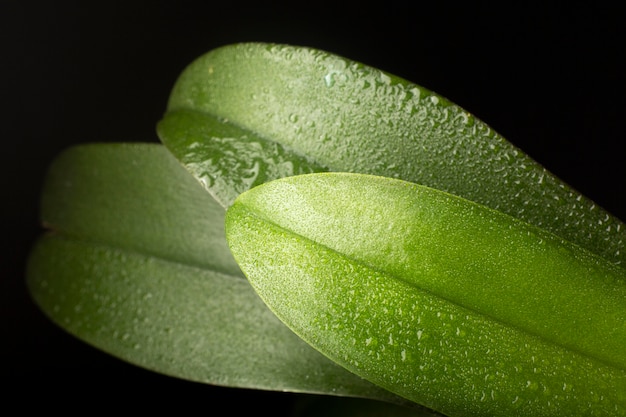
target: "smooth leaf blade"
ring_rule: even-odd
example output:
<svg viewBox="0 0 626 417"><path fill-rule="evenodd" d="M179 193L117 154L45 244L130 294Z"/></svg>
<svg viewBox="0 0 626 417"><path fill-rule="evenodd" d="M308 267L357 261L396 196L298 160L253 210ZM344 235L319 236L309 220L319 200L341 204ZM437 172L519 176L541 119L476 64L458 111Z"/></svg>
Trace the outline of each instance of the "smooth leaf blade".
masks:
<svg viewBox="0 0 626 417"><path fill-rule="evenodd" d="M54 160L46 177L41 199L41 216L43 224L49 229L74 237L107 244L126 250L139 252L187 264L210 268L234 275L240 274L239 268L232 258L224 238L224 210L199 186L197 182L161 144L130 144L98 144L86 145L69 148Z"/></svg>
<svg viewBox="0 0 626 417"><path fill-rule="evenodd" d="M274 181L242 194L227 212L227 238L237 261L261 297L282 320L311 345L354 372L416 402L450 415L624 415L626 408L626 281L623 270L560 238L495 211L444 193L397 180L351 174L315 174Z"/></svg>
<svg viewBox="0 0 626 417"><path fill-rule="evenodd" d="M347 371L320 354L295 335L270 312L244 278L229 252L224 235L224 211L162 146L142 144L84 145L70 149L58 158L51 168L43 194L43 217L52 230L36 244L29 260L27 275L30 292L39 306L55 323L87 343L129 362L164 374L201 382L237 387L375 398L395 402L405 401Z"/></svg>
<svg viewBox="0 0 626 417"><path fill-rule="evenodd" d="M135 365L171 376L209 384L246 388L364 397L402 403L401 399L346 371L310 347L283 325L258 298L247 281L240 278L115 248L49 235L39 241L33 252L29 265L29 287L35 301L52 320L71 334L100 349Z"/></svg>
<svg viewBox="0 0 626 417"><path fill-rule="evenodd" d="M179 146L191 135L197 143L211 143L213 134L198 134L197 127L177 122L170 114L178 112L199 112L236 126L250 135L281 146L327 170L372 174L398 178L440 189L496 209L550 231L618 264L626 264L626 228L624 224L569 187L470 113L429 90L395 76L348 59L310 48L270 44L249 43L225 46L209 52L192 63L179 78L171 94L167 113L158 130L163 143L185 164L194 150ZM250 158L232 159L230 167L213 176L216 182L239 184L237 165L250 163ZM212 154L198 154L190 158L210 159ZM221 203L229 206L229 198Z"/></svg>

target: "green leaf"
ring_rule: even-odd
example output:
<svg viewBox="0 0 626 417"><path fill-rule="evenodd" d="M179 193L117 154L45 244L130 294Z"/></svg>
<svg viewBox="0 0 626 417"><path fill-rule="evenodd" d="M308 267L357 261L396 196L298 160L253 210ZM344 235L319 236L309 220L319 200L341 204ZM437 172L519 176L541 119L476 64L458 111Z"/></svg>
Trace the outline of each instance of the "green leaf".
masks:
<svg viewBox="0 0 626 417"><path fill-rule="evenodd" d="M226 233L232 253L257 292L280 319L315 348L357 374L411 400L450 416L523 415L626 415L626 273L600 257L543 230L499 212L443 192L399 180L355 174L326 173L292 177L267 183L242 194L226 213Z"/></svg>
<svg viewBox="0 0 626 417"><path fill-rule="evenodd" d="M207 383L240 387L369 397L387 401L407 402L344 370L310 347L288 329L269 311L244 278L229 252L224 235L224 211L161 145L116 144L73 147L62 154L52 164L43 192L42 218L51 231L36 244L28 264L28 285L34 300L53 321L73 335L102 350L137 365L168 375Z"/></svg>
<svg viewBox="0 0 626 417"><path fill-rule="evenodd" d="M138 252L202 268L208 268L231 275L241 274L230 253L224 237L224 211L180 165L163 146L155 144L93 144L70 148L56 158L46 176L41 199L41 220L47 228L67 236L105 244L125 250Z"/></svg>
<svg viewBox="0 0 626 417"><path fill-rule="evenodd" d="M225 207L229 207L239 194L255 186L271 180L294 175L326 171L328 170L306 157L298 154L276 142L268 141L223 119L219 119L209 114L191 111L171 111L159 125L159 131L164 143L172 153L180 158L184 165L201 183L212 196Z"/></svg>
<svg viewBox="0 0 626 417"><path fill-rule="evenodd" d="M266 181L286 176L329 170L373 174L402 179L436 188L488 206L550 231L618 264L626 265L626 226L554 176L467 111L423 87L371 67L326 52L303 47L256 43L228 45L209 52L192 63L177 80L169 101L168 110L157 128L162 141L226 208L239 193Z"/></svg>

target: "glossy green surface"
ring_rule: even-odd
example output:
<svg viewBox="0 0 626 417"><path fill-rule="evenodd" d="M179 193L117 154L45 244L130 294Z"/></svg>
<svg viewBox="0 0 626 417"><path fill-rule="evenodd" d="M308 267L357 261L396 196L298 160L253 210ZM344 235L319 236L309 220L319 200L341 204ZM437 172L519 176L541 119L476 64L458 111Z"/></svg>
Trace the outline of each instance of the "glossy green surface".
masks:
<svg viewBox="0 0 626 417"><path fill-rule="evenodd" d="M225 207L229 207L239 194L253 187L274 179L296 175L328 170L310 159L298 154L276 142L264 140L257 135L223 119L217 118L211 115L193 111L170 111L159 124L159 132L171 152L180 158L184 165L201 183L217 201Z"/></svg>
<svg viewBox="0 0 626 417"><path fill-rule="evenodd" d="M205 185L226 207L232 203L232 197L245 189L265 181L283 176L322 170L365 173L399 178L449 192L491 207L553 232L618 264L626 264L626 226L560 181L470 113L423 87L371 67L320 50L282 45L250 43L230 45L213 50L193 62L178 79L171 94L167 112L158 129L162 141ZM226 124L204 124L203 117ZM281 150L277 154L267 153L274 146ZM236 126L238 133L226 133Z"/></svg>
<svg viewBox="0 0 626 417"><path fill-rule="evenodd" d="M83 340L129 362L176 377L229 386L364 397L400 403L406 401L373 384L379 384L408 399L451 415L626 415L624 263L626 235L625 225L567 186L468 112L425 88L354 61L309 48L253 43L226 46L207 53L189 66L176 83L157 132L169 151L158 145L95 145L70 149L53 163L42 197L42 220L50 232L35 245L28 267L28 285L35 300L53 321ZM413 204L417 185L378 179L379 185L356 179L341 189L298 184L306 177L255 187L275 179L323 171L350 171L403 179L439 189L488 206L497 213L434 191L432 205ZM337 365L296 336L271 313L250 287L232 256L224 235L224 209L249 190L230 210L230 244L252 283L278 316L315 347L343 366ZM545 230L519 224L501 213L508 214ZM416 209L423 221L413 225ZM349 407L345 413L358 413L358 407Z"/></svg>
<svg viewBox="0 0 626 417"><path fill-rule="evenodd" d="M46 228L64 235L203 268L207 268L233 275L242 274L230 253L224 238L224 211L198 184L168 151L160 144L96 144L73 147L60 154L52 163L46 176L41 198L41 220Z"/></svg>
<svg viewBox="0 0 626 417"><path fill-rule="evenodd" d="M262 185L241 195L227 213L227 238L235 258L261 297L282 320L312 346L359 375L416 402L452 416L531 415L625 415L626 404L626 273L609 262L553 235L501 213L445 193L406 182L372 176L327 173L287 178Z"/></svg>
<svg viewBox="0 0 626 417"><path fill-rule="evenodd" d="M350 373L317 352L295 335L277 319L257 296L236 265L226 245L224 234L224 211L161 145L116 144L112 145L90 145L72 148L60 155L51 167L43 193L42 219L53 231L42 237L33 250L28 264L28 285L34 300L52 320L67 331L94 346L131 363L168 375L207 383L239 387L368 397L403 402L395 396Z"/></svg>

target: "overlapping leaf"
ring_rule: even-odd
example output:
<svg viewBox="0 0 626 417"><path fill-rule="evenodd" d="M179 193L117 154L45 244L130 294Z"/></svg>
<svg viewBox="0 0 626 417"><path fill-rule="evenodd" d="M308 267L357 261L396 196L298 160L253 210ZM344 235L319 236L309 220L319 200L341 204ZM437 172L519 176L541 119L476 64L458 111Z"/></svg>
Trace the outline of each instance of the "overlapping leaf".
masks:
<svg viewBox="0 0 626 417"><path fill-rule="evenodd" d="M166 113L157 130L167 148L210 193L206 194L163 148L153 145L124 145L77 148L62 155L51 170L43 198L43 221L54 232L37 243L29 267L29 286L39 305L60 325L90 343L133 363L178 377L226 385L361 396L401 402L399 398L347 372L315 352L277 321L251 290L229 252L223 234L224 207L229 207L240 193L273 179L322 171L350 171L394 177L434 187L480 203L550 231L618 265L626 264L626 230L625 225L567 186L466 111L422 87L370 67L318 50L271 44L238 44L216 49L191 64L176 83Z"/></svg>
<svg viewBox="0 0 626 417"><path fill-rule="evenodd" d="M52 166L43 192L42 215L44 222L52 231L38 242L30 258L28 274L29 287L35 300L48 316L66 330L96 347L137 365L176 377L228 386L369 397L389 401L403 401L350 373L315 351L284 326L265 306L242 275L227 247L224 235L224 211L161 145L116 144L112 145L91 145L73 148L61 155Z"/></svg>
<svg viewBox="0 0 626 417"><path fill-rule="evenodd" d="M258 293L279 318L313 346L348 369L402 396L451 416L522 415L625 415L626 403L626 272L604 259L543 230L498 212L440 191L397 180L357 174L325 173L287 178L264 184L241 195L227 211L226 232L233 255Z"/></svg>
<svg viewBox="0 0 626 417"><path fill-rule="evenodd" d="M179 78L171 94L167 112L158 129L162 141L225 207L229 206L237 193L266 181L284 176L323 170L365 173L397 178L449 192L498 210L550 231L618 264L626 264L626 228L624 224L569 187L470 113L429 90L390 74L326 52L309 48L269 44L250 43L225 46L209 52L192 63Z"/></svg>

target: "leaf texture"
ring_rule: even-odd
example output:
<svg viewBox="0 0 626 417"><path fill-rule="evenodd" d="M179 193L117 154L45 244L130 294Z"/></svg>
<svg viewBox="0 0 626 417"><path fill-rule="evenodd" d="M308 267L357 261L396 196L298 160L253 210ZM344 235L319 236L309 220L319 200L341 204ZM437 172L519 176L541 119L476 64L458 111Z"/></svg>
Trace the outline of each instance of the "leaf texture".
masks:
<svg viewBox="0 0 626 417"><path fill-rule="evenodd" d="M325 173L292 177L267 183L241 195L227 213L227 236L232 253L253 286L276 315L312 346L353 372L415 402L452 416L531 415L625 415L626 403L626 273L606 260L543 230L483 206L437 190L402 181L359 174Z"/></svg>
<svg viewBox="0 0 626 417"><path fill-rule="evenodd" d="M39 240L30 257L27 274L30 292L41 309L59 326L95 347L134 364L175 377L227 386L374 398L387 401L407 403L401 399L348 372L313 349L295 335L272 314L244 278L229 252L224 235L224 211L163 146L149 144L114 144L73 147L60 155L52 166L43 191L42 216L51 231Z"/></svg>
<svg viewBox="0 0 626 417"><path fill-rule="evenodd" d="M259 43L226 45L209 52L190 64L176 82L170 97L167 112L157 127L161 140L226 208L240 192L272 179L311 172L335 171L371 174L402 179L445 191L490 207L552 232L618 264L626 265L626 228L623 223L565 184L470 113L437 94L411 82L352 60L311 48Z"/></svg>

